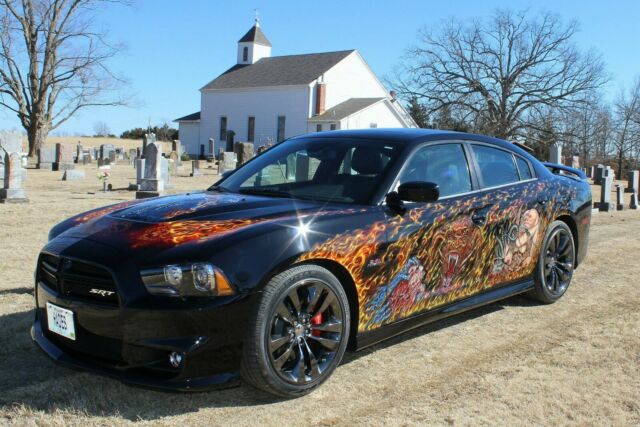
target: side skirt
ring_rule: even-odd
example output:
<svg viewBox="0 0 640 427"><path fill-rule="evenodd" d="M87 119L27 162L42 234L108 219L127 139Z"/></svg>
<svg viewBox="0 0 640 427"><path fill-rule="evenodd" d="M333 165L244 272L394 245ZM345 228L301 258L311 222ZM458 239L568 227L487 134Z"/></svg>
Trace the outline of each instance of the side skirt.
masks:
<svg viewBox="0 0 640 427"><path fill-rule="evenodd" d="M534 288L534 283L532 279L527 280L514 283L471 296L441 307L436 308L384 326L372 331L358 333L356 337L356 351L357 351L407 331L438 320L464 312L474 308L489 304L525 292Z"/></svg>

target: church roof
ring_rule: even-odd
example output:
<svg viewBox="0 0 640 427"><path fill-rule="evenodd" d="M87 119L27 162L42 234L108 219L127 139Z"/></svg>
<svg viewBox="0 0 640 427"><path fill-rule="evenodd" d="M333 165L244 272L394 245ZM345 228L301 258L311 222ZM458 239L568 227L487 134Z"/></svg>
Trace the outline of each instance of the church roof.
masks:
<svg viewBox="0 0 640 427"><path fill-rule="evenodd" d="M199 121L200 119L200 111L193 113L174 120L174 122L193 121Z"/></svg>
<svg viewBox="0 0 640 427"><path fill-rule="evenodd" d="M272 46L259 26L260 25L254 25L238 42L252 42L266 46Z"/></svg>
<svg viewBox="0 0 640 427"><path fill-rule="evenodd" d="M322 114L310 118L309 122L320 121L336 121L341 120L349 116L385 99L386 98L351 98L327 110Z"/></svg>
<svg viewBox="0 0 640 427"><path fill-rule="evenodd" d="M309 84L356 50L341 51L309 54L268 57L263 58L253 64L244 65L240 64L234 66L203 87L201 90L243 88L277 86Z"/></svg>

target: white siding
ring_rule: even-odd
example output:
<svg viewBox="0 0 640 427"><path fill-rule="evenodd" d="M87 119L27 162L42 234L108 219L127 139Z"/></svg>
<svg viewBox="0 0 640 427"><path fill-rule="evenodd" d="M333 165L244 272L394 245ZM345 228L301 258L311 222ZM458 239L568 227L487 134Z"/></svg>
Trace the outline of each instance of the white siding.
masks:
<svg viewBox="0 0 640 427"><path fill-rule="evenodd" d="M250 42L244 42L238 43L237 62L239 64L252 64L256 62L262 58L271 56L271 47L262 45L256 43ZM248 56L247 61L243 61L243 53L244 47L248 47Z"/></svg>
<svg viewBox="0 0 640 427"><path fill-rule="evenodd" d="M200 154L199 141L199 136L200 122L179 122L179 138L183 147L183 151L189 154L196 155ZM207 149L205 144L205 153Z"/></svg>
<svg viewBox="0 0 640 427"><path fill-rule="evenodd" d="M324 74L324 83L326 83L326 96L325 109L329 109L334 106L351 98L381 98L389 96L385 88L380 84L376 76L373 74L357 52L354 52L348 56ZM313 105L315 105L315 89L312 94L314 94Z"/></svg>
<svg viewBox="0 0 640 427"><path fill-rule="evenodd" d="M346 118L341 121L341 129L355 129L370 128L373 122L378 128L393 128L404 127L403 123L393 111L392 108L387 101L383 101L367 108Z"/></svg>
<svg viewBox="0 0 640 427"><path fill-rule="evenodd" d="M248 125L248 116L255 117L255 146L264 145L269 137L275 143L277 139L277 128L278 116L286 116L285 136L286 138L306 133L309 114L308 108L309 102L309 86L286 86L270 88L236 89L202 91L201 102L201 124L199 140L201 144L206 144L209 138L214 137L216 150L225 146L225 141L220 141L220 117L227 116L227 130L233 130L236 134L235 141L247 141Z"/></svg>

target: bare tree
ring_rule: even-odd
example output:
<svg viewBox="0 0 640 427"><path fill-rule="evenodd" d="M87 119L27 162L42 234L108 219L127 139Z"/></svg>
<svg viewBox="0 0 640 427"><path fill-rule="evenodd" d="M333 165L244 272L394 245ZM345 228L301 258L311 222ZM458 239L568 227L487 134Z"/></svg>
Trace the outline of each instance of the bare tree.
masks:
<svg viewBox="0 0 640 427"><path fill-rule="evenodd" d="M427 106L430 115L444 108L455 108L463 110L474 116L480 131L504 138L514 137L527 127L531 113L538 109L552 108L557 109L580 102L584 94L598 89L607 82L603 62L598 54L591 52L583 53L571 42L577 30L577 23L563 24L556 15L548 13L537 15L498 10L487 20L474 20L468 23L450 21L433 31L426 29L419 31L419 44L408 52L392 83L400 95L407 99L415 97Z"/></svg>
<svg viewBox="0 0 640 427"><path fill-rule="evenodd" d="M44 142L49 132L62 124L81 109L92 106L110 106L123 105L126 100L117 92L124 81L109 70L108 61L120 51L118 47L109 44L102 33L94 29L93 11L105 3L112 3L118 0L0 0L0 105L16 114L27 133L29 144L29 154L33 155Z"/></svg>
<svg viewBox="0 0 640 427"><path fill-rule="evenodd" d="M106 137L110 134L110 130L107 124L103 121L98 121L94 123L94 135L101 137Z"/></svg>
<svg viewBox="0 0 640 427"><path fill-rule="evenodd" d="M611 141L612 148L618 164L618 176L622 178L623 166L623 162L640 147L640 76L635 81L628 93L621 92L615 103L615 124L616 132L615 136Z"/></svg>

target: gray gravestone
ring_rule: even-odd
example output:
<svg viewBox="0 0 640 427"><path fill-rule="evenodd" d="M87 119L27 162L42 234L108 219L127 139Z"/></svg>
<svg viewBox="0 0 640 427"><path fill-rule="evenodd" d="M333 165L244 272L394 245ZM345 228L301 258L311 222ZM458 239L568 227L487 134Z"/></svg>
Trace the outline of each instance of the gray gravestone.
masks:
<svg viewBox="0 0 640 427"><path fill-rule="evenodd" d="M624 189L622 185L616 185L616 209L619 210L624 210L625 206L624 201Z"/></svg>
<svg viewBox="0 0 640 427"><path fill-rule="evenodd" d="M215 155L215 142L214 138L209 138L208 141L209 155L212 157L216 156Z"/></svg>
<svg viewBox="0 0 640 427"><path fill-rule="evenodd" d="M144 157L146 152L146 148L148 144L157 142L156 141L156 135L153 133L148 133L150 134L145 134L143 138L142 155Z"/></svg>
<svg viewBox="0 0 640 427"><path fill-rule="evenodd" d="M76 147L76 156L75 163L79 163L77 164L83 163L83 160L84 150L82 145L79 141Z"/></svg>
<svg viewBox="0 0 640 427"><path fill-rule="evenodd" d="M571 167L578 169L580 168L580 163L579 156L572 156L571 159Z"/></svg>
<svg viewBox="0 0 640 427"><path fill-rule="evenodd" d="M57 143L56 148L55 161L53 165L53 171L63 171L67 170L74 169L73 158L73 149L71 145L62 143Z"/></svg>
<svg viewBox="0 0 640 427"><path fill-rule="evenodd" d="M595 171L595 166L590 166L588 169L588 178L594 179Z"/></svg>
<svg viewBox="0 0 640 427"><path fill-rule="evenodd" d="M21 156L20 152L14 152L10 153L4 152L4 160L5 168L4 173L4 182L3 189L0 189L0 203L19 202L27 202L28 200L22 187L23 175Z"/></svg>
<svg viewBox="0 0 640 427"><path fill-rule="evenodd" d="M236 153L232 152L222 152L222 158L220 161L220 174L230 170L234 170L237 164L237 160Z"/></svg>
<svg viewBox="0 0 640 427"><path fill-rule="evenodd" d="M77 169L73 170L66 170L63 176L62 180L65 181L77 180L81 180L85 179L85 171L81 169Z"/></svg>
<svg viewBox="0 0 640 427"><path fill-rule="evenodd" d="M55 159L55 148L47 147L43 147L38 150L38 159L37 168L45 170L51 170L53 166Z"/></svg>
<svg viewBox="0 0 640 427"><path fill-rule="evenodd" d="M202 171L200 169L200 161L198 160L193 160L191 161L192 165L192 169L191 176L194 177L198 177L203 175Z"/></svg>
<svg viewBox="0 0 640 427"><path fill-rule="evenodd" d="M640 172L637 170L633 170L628 172L628 183L626 191L630 193L638 193L640 181Z"/></svg>
<svg viewBox="0 0 640 427"><path fill-rule="evenodd" d="M144 154L145 159L144 172L144 176L140 184L140 190L136 194L136 198L142 198L159 196L161 192L163 192L165 188L163 177L162 145L156 142L148 142L146 146Z"/></svg>
<svg viewBox="0 0 640 427"><path fill-rule="evenodd" d="M145 159L136 159L135 163L136 175L136 181L137 185L141 185L142 180L144 177L145 163Z"/></svg>
<svg viewBox="0 0 640 427"><path fill-rule="evenodd" d="M249 161L254 155L254 144L250 142L237 142L236 145L236 152L238 160L238 166L242 165Z"/></svg>
<svg viewBox="0 0 640 427"><path fill-rule="evenodd" d="M612 189L613 177L611 174L605 173L601 181L601 195L599 207L599 211L610 211L614 210L614 206L611 202L611 193Z"/></svg>
<svg viewBox="0 0 640 427"><path fill-rule="evenodd" d="M135 160L138 158L137 149L133 148L131 149L129 149L129 153L128 153L130 165L135 165Z"/></svg>
<svg viewBox="0 0 640 427"><path fill-rule="evenodd" d="M562 154L561 156L562 149L562 145L559 143L555 143L557 144L554 144L550 147L549 160L552 163L558 164L562 164Z"/></svg>
<svg viewBox="0 0 640 427"><path fill-rule="evenodd" d="M109 152L109 158L108 156L109 162L109 164L115 165L117 162L117 154L115 150Z"/></svg>
<svg viewBox="0 0 640 427"><path fill-rule="evenodd" d="M598 164L596 168L594 180L594 184L600 185L601 183L602 178L604 174L605 166L601 164Z"/></svg>
<svg viewBox="0 0 640 427"><path fill-rule="evenodd" d="M629 206L630 209L638 209L638 194L636 193L632 193L630 197L630 201Z"/></svg>
<svg viewBox="0 0 640 427"><path fill-rule="evenodd" d="M179 160L179 156L177 152L173 150L170 154L169 158L170 162L169 163L169 167L170 175L175 176L176 176L178 172Z"/></svg>
<svg viewBox="0 0 640 427"><path fill-rule="evenodd" d="M309 158L307 155L297 154L296 157L296 162L295 173L297 182L302 182L309 181Z"/></svg>
<svg viewBox="0 0 640 427"><path fill-rule="evenodd" d="M19 133L15 132L4 131L0 131L0 145L1 149L0 152L4 151L8 153L23 153L22 141L22 137Z"/></svg>

